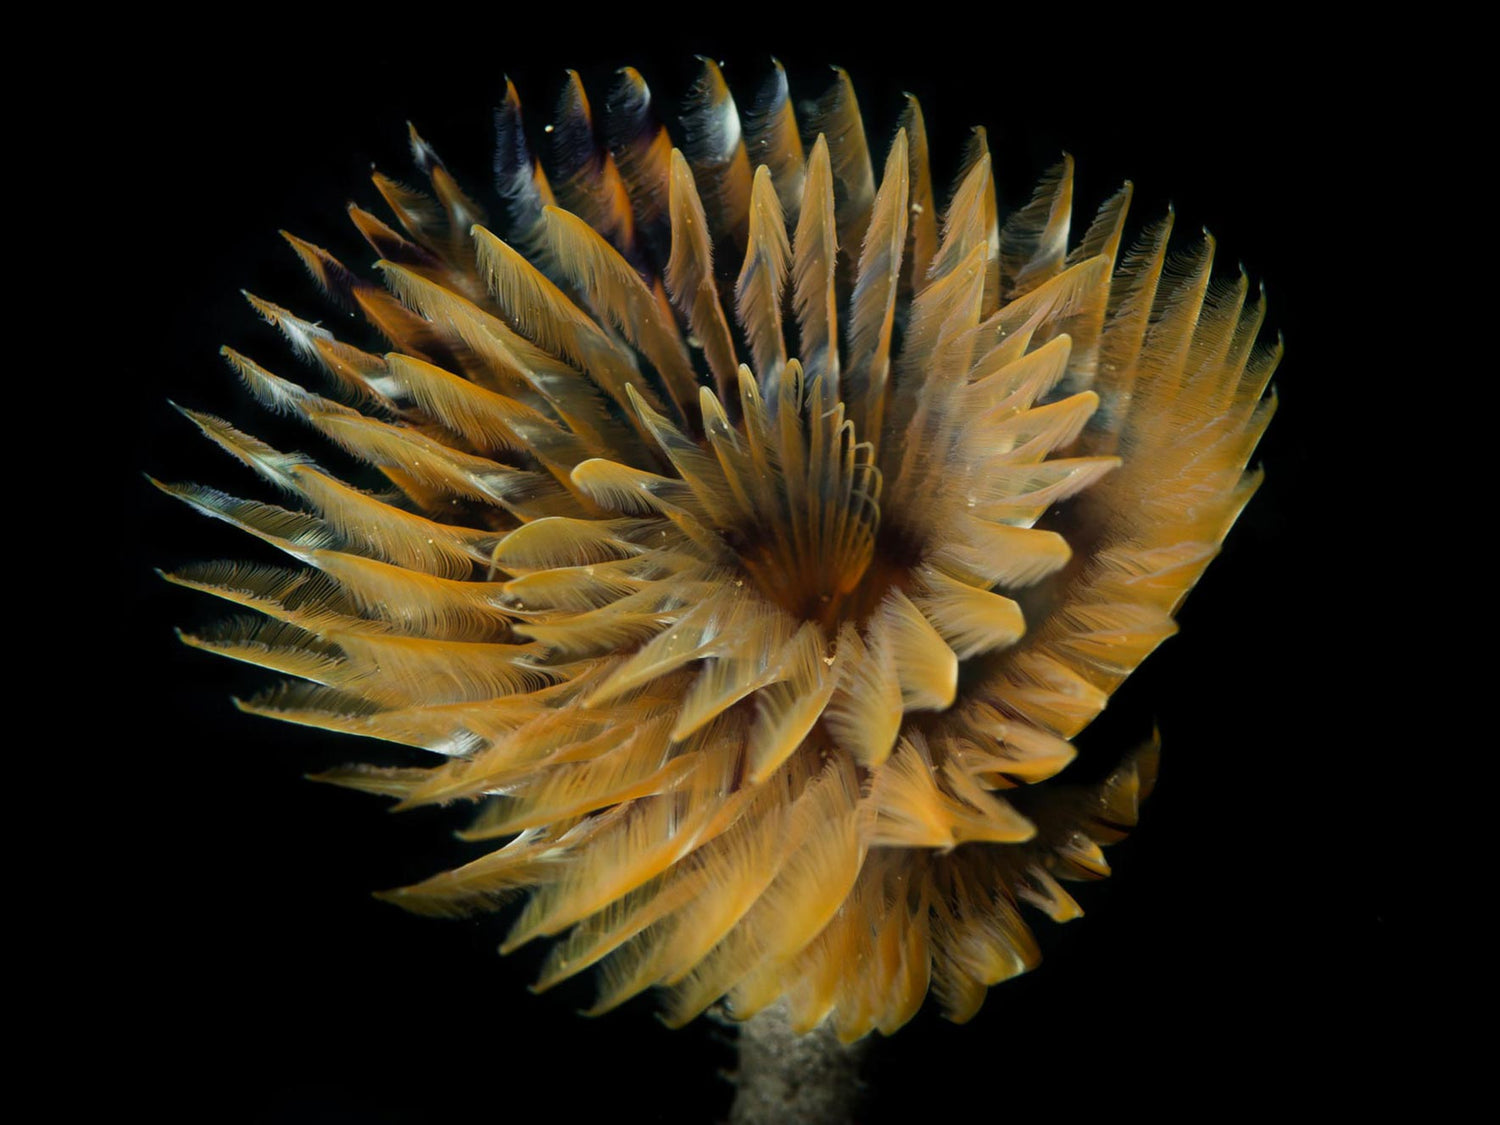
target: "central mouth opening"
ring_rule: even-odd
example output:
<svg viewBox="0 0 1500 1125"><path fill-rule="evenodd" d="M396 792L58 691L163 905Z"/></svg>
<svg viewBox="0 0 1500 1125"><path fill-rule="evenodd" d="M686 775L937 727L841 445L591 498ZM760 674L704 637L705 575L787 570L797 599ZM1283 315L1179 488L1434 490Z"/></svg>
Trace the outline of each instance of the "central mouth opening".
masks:
<svg viewBox="0 0 1500 1125"><path fill-rule="evenodd" d="M892 522L882 522L866 552L840 552L825 543L800 543L782 529L773 532L761 529L725 533L725 539L739 557L749 578L762 596L798 620L818 623L831 638L847 620L860 624L872 614L892 589L909 590L913 583L913 572L923 556L920 544Z"/></svg>

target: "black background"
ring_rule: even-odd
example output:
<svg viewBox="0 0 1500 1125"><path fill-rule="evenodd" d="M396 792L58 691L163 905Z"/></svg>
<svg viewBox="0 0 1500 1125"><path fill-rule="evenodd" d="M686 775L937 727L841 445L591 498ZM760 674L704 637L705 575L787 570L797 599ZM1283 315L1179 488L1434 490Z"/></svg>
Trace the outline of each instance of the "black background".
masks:
<svg viewBox="0 0 1500 1125"><path fill-rule="evenodd" d="M371 257L342 213L349 199L379 211L369 166L410 180L403 122L411 119L473 193L487 199L491 109L509 73L539 128L569 65L580 69L598 105L614 66L636 64L666 106L692 81L694 52L715 54L744 105L774 50L795 82L816 93L831 61L853 74L878 165L907 89L923 100L939 189L949 183L970 124L988 125L1004 206L1024 204L1035 178L1066 149L1077 157L1076 229L1125 177L1135 181L1137 222L1175 202L1181 236L1207 225L1219 240L1221 265L1242 261L1270 295L1269 327L1286 335L1279 413L1258 453L1268 479L1179 619L1183 629L1124 688L1092 737L1129 741L1159 723L1165 743L1161 782L1136 836L1110 852L1115 876L1077 892L1088 916L1063 928L1036 918L1045 964L994 991L971 1025L954 1028L929 1009L868 1055L866 1122L902 1121L970 1109L1120 1112L1190 1106L1211 1114L1299 1089L1346 1102L1346 1075L1382 1056L1389 1010L1391 848L1375 805L1383 746L1356 685L1369 638L1349 631L1383 566L1356 498L1360 412L1388 378L1359 336L1361 295L1384 286L1379 211L1417 186L1378 160L1371 145L1385 92L1377 70L1354 65L1357 44L1312 42L1293 24L1222 31L1179 24L1125 35L1079 26L1032 37L996 28L814 38L622 19L609 27L497 13L477 25L393 29L368 41L349 24L279 37L242 26L179 50L122 43L98 109L108 123L86 184L112 207L106 260L84 285L110 284L122 347L100 400L129 434L114 466L117 578L133 619L119 666L102 673L116 733L97 761L113 833L102 857L109 906L85 941L110 967L96 1005L127 1104L202 1120L391 1122L508 1119L539 1098L551 1120L712 1122L728 1111L731 1040L706 1020L674 1033L657 1022L650 997L597 1021L577 1017L589 988L527 993L542 951L495 954L504 921L442 922L411 917L368 896L460 860L458 809L389 816L382 801L304 782L302 774L370 754L363 744L237 714L230 704L273 678L178 646L170 630L216 620L224 608L160 582L150 568L255 554L242 536L156 493L137 473L253 491L248 474L211 449L164 399L221 414L285 447L318 449L314 439L254 409L214 352L224 342L295 378L300 365L238 295L242 286L314 319L338 322L275 232L284 226L358 265ZM1409 146L1420 130L1395 123Z"/></svg>

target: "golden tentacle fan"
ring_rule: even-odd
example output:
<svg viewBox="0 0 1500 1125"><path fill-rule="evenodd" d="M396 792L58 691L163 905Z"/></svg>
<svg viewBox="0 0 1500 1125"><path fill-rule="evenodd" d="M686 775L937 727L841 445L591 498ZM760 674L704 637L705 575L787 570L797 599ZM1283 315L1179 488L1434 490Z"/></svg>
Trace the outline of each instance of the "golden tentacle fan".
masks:
<svg viewBox="0 0 1500 1125"><path fill-rule="evenodd" d="M1244 467L1274 408L1263 394L1280 350L1256 345L1264 312L1244 279L1211 283L1212 240L1169 254L1170 213L1124 243L1128 184L1074 238L1072 161L1051 169L1026 205L1001 222L984 132L976 131L950 193L934 188L922 111L911 98L896 128L868 132L843 71L823 98L795 113L779 66L742 116L715 64L706 62L673 144L638 73L623 70L598 115L573 75L535 156L513 86L496 113L498 211L488 216L413 131L423 191L375 175L388 215L349 211L380 260L368 279L300 237L287 240L333 299L370 322L370 338L348 341L264 298L249 301L323 377L316 393L226 349L249 391L384 475L384 490L349 485L310 457L273 448L213 416L189 413L205 434L286 494L287 507L180 483L165 491L284 550L289 567L208 563L168 576L257 612L185 640L295 678L242 706L251 713L418 747L437 763L418 768L351 766L321 777L413 806L472 801L478 813L464 835L492 848L471 862L385 896L415 912L465 916L527 893L503 949L550 936L541 987L596 968L598 1012L656 986L675 1025L718 1003L740 1018L781 1000L798 1030L828 1021L844 1040L900 1027L931 992L953 1020L971 1017L991 986L1037 963L1024 909L1065 921L1080 912L1063 883L1108 874L1102 849L1130 829L1155 777L1155 744L1130 752L1101 783L1067 784L1072 741L1160 640L1258 482Z"/></svg>

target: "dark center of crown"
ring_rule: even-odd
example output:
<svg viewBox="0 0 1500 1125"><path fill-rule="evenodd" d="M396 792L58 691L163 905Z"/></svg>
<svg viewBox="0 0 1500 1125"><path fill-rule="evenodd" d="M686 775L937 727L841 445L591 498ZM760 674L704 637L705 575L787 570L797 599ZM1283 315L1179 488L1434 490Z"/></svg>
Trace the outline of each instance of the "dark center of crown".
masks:
<svg viewBox="0 0 1500 1125"><path fill-rule="evenodd" d="M886 521L874 528L870 551L854 553L809 536L797 537L784 528L759 526L720 529L721 538L738 559L748 578L761 595L800 621L818 622L831 637L845 621L864 622L892 589L910 590L913 572L922 557L922 546L895 522Z"/></svg>

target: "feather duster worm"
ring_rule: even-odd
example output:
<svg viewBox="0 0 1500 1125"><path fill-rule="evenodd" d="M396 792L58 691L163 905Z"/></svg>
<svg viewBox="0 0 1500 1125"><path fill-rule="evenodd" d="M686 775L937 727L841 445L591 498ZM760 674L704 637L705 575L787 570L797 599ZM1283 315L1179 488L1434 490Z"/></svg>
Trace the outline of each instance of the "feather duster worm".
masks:
<svg viewBox="0 0 1500 1125"><path fill-rule="evenodd" d="M977 129L941 208L915 98L876 161L847 74L798 115L778 65L742 116L716 65L706 61L673 143L639 74L622 70L598 117L572 74L537 154L511 85L496 113L495 205L487 215L414 130L410 147L430 191L374 176L391 221L352 205L349 216L379 257L372 281L295 235L286 240L334 301L366 318L380 342L348 341L264 298L248 299L327 383L318 394L226 349L249 391L384 475L384 492L353 487L306 455L280 451L207 414L186 412L207 436L291 498L287 507L180 483L165 491L282 549L293 565L198 564L167 577L256 611L185 641L295 678L241 706L252 713L416 747L440 759L425 769L352 766L319 776L412 806L463 801L479 805L465 837L497 846L471 863L384 896L419 913L466 916L530 892L501 949L552 936L539 987L596 968L598 1013L656 986L675 1025L721 1001L738 1018L782 1000L798 1030L829 1022L844 1040L900 1027L932 991L948 1017L967 1020L992 986L1038 962L1023 907L1066 921L1081 911L1062 883L1107 875L1102 849L1130 829L1155 777L1155 743L1131 753L1099 784L1066 784L1073 740L1160 640L1259 480L1244 469L1275 404L1263 395L1280 350L1256 344L1265 310L1244 279L1212 281L1213 240L1169 253L1170 213L1124 244L1129 184L1104 203L1080 239L1071 237L1073 165L1066 157L1002 224L984 132Z"/></svg>

